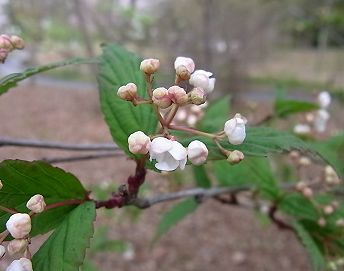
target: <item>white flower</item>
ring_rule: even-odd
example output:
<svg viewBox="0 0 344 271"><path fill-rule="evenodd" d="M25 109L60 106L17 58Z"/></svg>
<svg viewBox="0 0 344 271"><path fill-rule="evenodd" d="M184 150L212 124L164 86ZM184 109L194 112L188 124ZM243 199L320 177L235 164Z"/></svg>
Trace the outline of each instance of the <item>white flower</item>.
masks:
<svg viewBox="0 0 344 271"><path fill-rule="evenodd" d="M118 89L117 94L121 99L129 101L133 101L136 97L137 99L137 86L133 83L129 83L126 85L122 86Z"/></svg>
<svg viewBox="0 0 344 271"><path fill-rule="evenodd" d="M29 215L25 213L17 213L12 215L6 223L6 227L7 229L14 238L19 239L24 238L30 233L31 229L31 219Z"/></svg>
<svg viewBox="0 0 344 271"><path fill-rule="evenodd" d="M33 271L32 264L30 260L26 258L20 258L19 260L15 260L7 267L6 271Z"/></svg>
<svg viewBox="0 0 344 271"><path fill-rule="evenodd" d="M234 117L226 122L224 127L224 131L227 136L230 143L234 145L242 144L246 136L245 125L247 122L246 118L237 113Z"/></svg>
<svg viewBox="0 0 344 271"><path fill-rule="evenodd" d="M188 95L184 89L178 86L173 86L168 89L168 91L169 97L173 103L174 103L178 105L183 105L187 103L188 101Z"/></svg>
<svg viewBox="0 0 344 271"><path fill-rule="evenodd" d="M150 146L150 138L141 131L137 131L133 133L128 137L128 144L130 152L134 153L135 154L147 154L149 150Z"/></svg>
<svg viewBox="0 0 344 271"><path fill-rule="evenodd" d="M189 82L192 85L196 87L199 87L203 89L208 93L212 92L213 91L216 79L214 78L210 78L213 74L210 72L209 72L202 70L196 70L191 76Z"/></svg>
<svg viewBox="0 0 344 271"><path fill-rule="evenodd" d="M295 125L293 130L295 134L306 135L304 134L309 134L311 131L311 127L307 124L299 124Z"/></svg>
<svg viewBox="0 0 344 271"><path fill-rule="evenodd" d="M187 150L188 158L191 162L192 164L196 165L200 165L206 162L206 161L208 154L208 150L205 144L202 142L198 140L193 140L188 146Z"/></svg>
<svg viewBox="0 0 344 271"><path fill-rule="evenodd" d="M42 195L38 194L30 198L26 205L27 208L35 213L39 213L43 212L46 206L46 204Z"/></svg>
<svg viewBox="0 0 344 271"><path fill-rule="evenodd" d="M187 159L187 153L186 148L182 146L179 142L170 140L163 137L158 137L153 139L151 143L150 152L150 160L154 159L158 162L155 165L156 168L163 171L172 171L178 168L184 169Z"/></svg>
<svg viewBox="0 0 344 271"><path fill-rule="evenodd" d="M168 90L165 88L161 87L154 90L153 93L152 99L154 104L163 109L165 109L171 106L172 102L169 95Z"/></svg>
<svg viewBox="0 0 344 271"><path fill-rule="evenodd" d="M141 62L140 66L140 70L141 70L145 73L149 75L154 73L159 69L160 63L159 59L155 59L149 58L151 59L146 59Z"/></svg>
<svg viewBox="0 0 344 271"><path fill-rule="evenodd" d="M5 255L6 251L5 247L2 245L0 245L0 259Z"/></svg>
<svg viewBox="0 0 344 271"><path fill-rule="evenodd" d="M13 256L12 255L24 253L28 246L28 242L27 239L14 239L9 242L7 246L7 250L9 254L9 255Z"/></svg>
<svg viewBox="0 0 344 271"><path fill-rule="evenodd" d="M314 129L318 132L325 132L327 125L328 120L330 117L329 113L325 110L324 109L319 109L315 115L314 121L313 126L314 124Z"/></svg>
<svg viewBox="0 0 344 271"><path fill-rule="evenodd" d="M320 107L324 109L328 107L330 105L331 101L331 97L329 93L330 92L324 91L323 91L318 94L318 103Z"/></svg>

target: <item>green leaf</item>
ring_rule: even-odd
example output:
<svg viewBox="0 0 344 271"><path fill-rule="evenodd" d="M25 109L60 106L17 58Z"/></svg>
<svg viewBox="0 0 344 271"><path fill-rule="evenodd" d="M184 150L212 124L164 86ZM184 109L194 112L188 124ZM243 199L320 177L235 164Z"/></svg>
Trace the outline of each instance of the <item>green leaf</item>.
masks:
<svg viewBox="0 0 344 271"><path fill-rule="evenodd" d="M232 186L253 185L265 196L271 199L276 199L279 195L279 189L276 181L271 171L270 165L268 159L263 158L247 157L240 163L236 165L231 165L226 161L218 161L214 163L214 173L218 181L220 186Z"/></svg>
<svg viewBox="0 0 344 271"><path fill-rule="evenodd" d="M166 233L175 225L185 218L185 217L193 212L197 209L198 205L198 203L194 200L196 199L187 199L185 200L180 202L175 205L164 214L162 218L161 218L156 232L155 239L156 240Z"/></svg>
<svg viewBox="0 0 344 271"><path fill-rule="evenodd" d="M314 221L318 220L320 216L316 208L310 200L299 194L293 193L294 194L289 194L287 195L279 202L278 207L281 211L298 219L306 219Z"/></svg>
<svg viewBox="0 0 344 271"><path fill-rule="evenodd" d="M23 212L27 212L26 203L33 195L38 194L43 195L47 204L58 202L70 199L84 199L87 192L75 176L60 169L40 161L30 162L18 160L6 160L0 163L0 181L2 179L3 187L0 191L0 205L13 208ZM76 206L70 205L49 210L33 217L32 223L33 225L31 236L45 233L56 227L70 211L72 211ZM10 215L4 212L0 212L0 231L3 231L7 220Z"/></svg>
<svg viewBox="0 0 344 271"><path fill-rule="evenodd" d="M15 87L17 84L19 82L34 75L50 70L68 65L75 64L93 64L98 63L98 59L96 58L72 58L62 61L56 62L49 64L30 68L20 73L14 73L6 76L1 79L0 80L0 95L6 92L11 88Z"/></svg>
<svg viewBox="0 0 344 271"><path fill-rule="evenodd" d="M223 97L211 103L207 109L206 110L204 116L200 122L199 125L199 129L206 132L217 132L223 129L224 125L225 122L229 119L230 105L230 98L228 95L227 97Z"/></svg>
<svg viewBox="0 0 344 271"><path fill-rule="evenodd" d="M95 218L96 212L95 206L93 202L87 202L81 205L80 205L71 212L68 215L55 230L34 256L32 260L33 264L33 269L36 271L45 271L49 270L60 271L77 271L82 264L85 256L86 248L88 248L90 244L90 238L92 237L94 229L93 226L93 222Z"/></svg>
<svg viewBox="0 0 344 271"><path fill-rule="evenodd" d="M117 96L117 91L120 86L125 85L130 82L136 83L138 90L138 94L142 97L147 97L145 77L139 68L140 64L140 59L135 55L116 45L112 44L104 48L100 63L98 78L101 108L106 121L109 127L114 140L128 155L133 156L133 154L129 152L127 140L129 135L134 132L140 130L147 134L153 134L157 126L157 118L153 111L152 106L144 105L134 107L132 103L124 101Z"/></svg>
<svg viewBox="0 0 344 271"><path fill-rule="evenodd" d="M249 127L247 130L247 135L243 144L237 145L233 145L229 143L227 138L225 138L221 141L221 145L226 149L231 150L240 150L247 156L266 156L271 153L279 153L289 151L294 149L301 151L308 151L314 154L318 153L308 144L292 134L285 132L263 127ZM185 146L186 146L193 140L197 139L203 142L207 145L209 152L208 159L213 160L227 159L218 149L215 143L211 139L200 136L193 137L185 138L180 142Z"/></svg>
<svg viewBox="0 0 344 271"><path fill-rule="evenodd" d="M198 187L206 188L210 188L211 186L211 181L208 176L207 172L204 165L200 165L202 166L192 166L195 181Z"/></svg>
<svg viewBox="0 0 344 271"><path fill-rule="evenodd" d="M315 241L307 230L301 223L296 222L295 221L293 225L301 241L305 247L310 257L313 268L314 271L321 271L325 270L325 260L321 252L321 251Z"/></svg>
<svg viewBox="0 0 344 271"><path fill-rule="evenodd" d="M306 112L316 110L320 107L316 104L308 102L295 100L276 100L275 105L274 105L277 116L282 117L286 117L291 114Z"/></svg>

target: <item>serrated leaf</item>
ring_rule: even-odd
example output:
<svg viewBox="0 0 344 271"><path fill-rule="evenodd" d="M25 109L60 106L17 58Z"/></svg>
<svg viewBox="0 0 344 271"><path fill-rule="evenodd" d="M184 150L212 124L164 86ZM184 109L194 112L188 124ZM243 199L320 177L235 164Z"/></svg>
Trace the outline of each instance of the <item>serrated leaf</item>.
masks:
<svg viewBox="0 0 344 271"><path fill-rule="evenodd" d="M116 45L112 44L104 47L99 66L98 82L99 86L101 108L106 121L109 127L114 140L128 155L133 156L133 154L129 152L127 140L129 135L134 132L140 130L147 134L152 134L155 130L157 126L157 118L153 111L152 106L142 105L134 107L132 103L124 101L117 96L117 91L120 86L125 85L130 82L135 83L138 88L138 95L142 97L147 97L145 77L139 68L140 64L140 59L135 55Z"/></svg>
<svg viewBox="0 0 344 271"><path fill-rule="evenodd" d="M45 271L49 270L60 271L77 271L82 264L85 256L86 250L90 244L90 238L92 237L94 229L93 227L93 223L96 214L95 204L92 202L87 202L80 205L71 212L65 218L34 256L32 260L33 264L33 269L36 271Z"/></svg>
<svg viewBox="0 0 344 271"><path fill-rule="evenodd" d="M276 181L273 175L267 158L259 158L247 157L243 161L236 165L231 165L226 161L216 161L213 166L213 170L216 177L218 181L220 186L232 186L253 185L265 196L271 199L277 198L279 195L279 189Z"/></svg>
<svg viewBox="0 0 344 271"><path fill-rule="evenodd" d="M209 132L217 132L223 129L224 125L225 122L229 119L230 105L230 98L228 95L227 97L223 97L211 103L207 109L205 111L204 117L203 117L198 126L202 131Z"/></svg>
<svg viewBox="0 0 344 271"><path fill-rule="evenodd" d="M321 271L325 270L325 261L324 257L321 252L321 251L312 237L305 227L300 223L294 221L293 225L301 241L305 247L308 253L311 260L312 266L314 271Z"/></svg>
<svg viewBox="0 0 344 271"><path fill-rule="evenodd" d="M155 236L155 240L156 240L166 233L175 225L185 218L186 216L190 214L196 210L199 204L194 200L196 199L187 199L185 200L180 202L175 205L168 210L163 216L160 220L159 224L157 228Z"/></svg>
<svg viewBox="0 0 344 271"><path fill-rule="evenodd" d="M319 109L319 106L316 104L304 101L292 100L276 100L274 107L275 107L275 113L280 117L286 117L292 114L305 112L312 111Z"/></svg>
<svg viewBox="0 0 344 271"><path fill-rule="evenodd" d="M75 176L60 169L40 161L31 162L18 160L6 160L0 163L0 181L2 179L3 187L0 191L0 204L4 206L14 208L23 212L27 212L26 203L33 195L38 194L43 195L47 204L58 202L70 199L84 199L87 192ZM33 225L31 236L48 232L59 224L63 218L65 216L77 206L69 205L49 210L33 217L32 223ZM4 230L5 224L10 214L0 211L0 231Z"/></svg>
<svg viewBox="0 0 344 271"><path fill-rule="evenodd" d="M319 218L319 214L316 208L310 200L299 194L293 193L294 194L289 194L287 195L279 202L278 207L281 211L298 219L306 219L314 221L317 221Z"/></svg>
<svg viewBox="0 0 344 271"><path fill-rule="evenodd" d="M200 165L202 166L192 166L195 181L198 187L206 188L210 188L211 186L211 181L208 176L207 172L204 165Z"/></svg>
<svg viewBox="0 0 344 271"><path fill-rule="evenodd" d="M78 58L73 58L40 66L29 68L26 70L20 73L14 73L6 76L1 79L0 80L0 95L6 92L11 88L16 87L17 83L34 75L50 70L69 65L76 64L94 64L98 63L98 59L96 58L82 58L76 57Z"/></svg>

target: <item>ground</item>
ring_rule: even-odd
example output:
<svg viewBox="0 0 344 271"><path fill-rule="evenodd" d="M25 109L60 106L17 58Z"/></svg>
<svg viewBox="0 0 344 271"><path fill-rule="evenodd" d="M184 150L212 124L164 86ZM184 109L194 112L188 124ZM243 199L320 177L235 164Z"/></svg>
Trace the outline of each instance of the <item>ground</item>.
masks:
<svg viewBox="0 0 344 271"><path fill-rule="evenodd" d="M172 203L155 206L143 211L138 221L134 223L129 219L121 219L120 214L126 211L115 209L109 214L99 211L97 218L97 226L106 225L110 226L110 238L129 241L133 245L134 255L124 255L120 253L99 253L91 258L100 270L126 270L130 271L143 270L155 271L192 270L271 271L303 271L310 270L306 253L301 245L292 233L279 230L273 225L262 225L252 211L220 204L209 199L202 204L198 210L164 236L152 247L151 243L157 223L163 213ZM0 135L18 138L31 138L78 143L110 142L111 138L107 127L103 120L99 108L97 90L76 90L53 87L38 87L26 85L12 90L0 98ZM89 187L95 184L102 184L110 182L122 183L134 169L134 164L122 157L89 161L59 164L57 165L73 173ZM0 147L0 160L14 158L29 160L68 155L68 152L8 147ZM153 193L164 192L169 185L168 180L150 172L147 179L153 188ZM39 242L32 244L37 247Z"/></svg>

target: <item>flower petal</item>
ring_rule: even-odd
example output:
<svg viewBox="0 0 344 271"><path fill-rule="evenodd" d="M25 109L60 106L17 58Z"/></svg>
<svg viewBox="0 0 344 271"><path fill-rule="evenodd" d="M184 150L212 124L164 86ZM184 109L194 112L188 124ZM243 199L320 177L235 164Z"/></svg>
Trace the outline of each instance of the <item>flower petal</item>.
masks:
<svg viewBox="0 0 344 271"><path fill-rule="evenodd" d="M150 149L151 153L156 154L163 153L170 150L172 147L172 141L169 140L163 137L158 137L154 139L153 139L151 143Z"/></svg>
<svg viewBox="0 0 344 271"><path fill-rule="evenodd" d="M172 156L173 158L177 160L181 160L186 159L187 155L187 153L186 149L183 145L176 141L172 141L172 148L168 151Z"/></svg>

